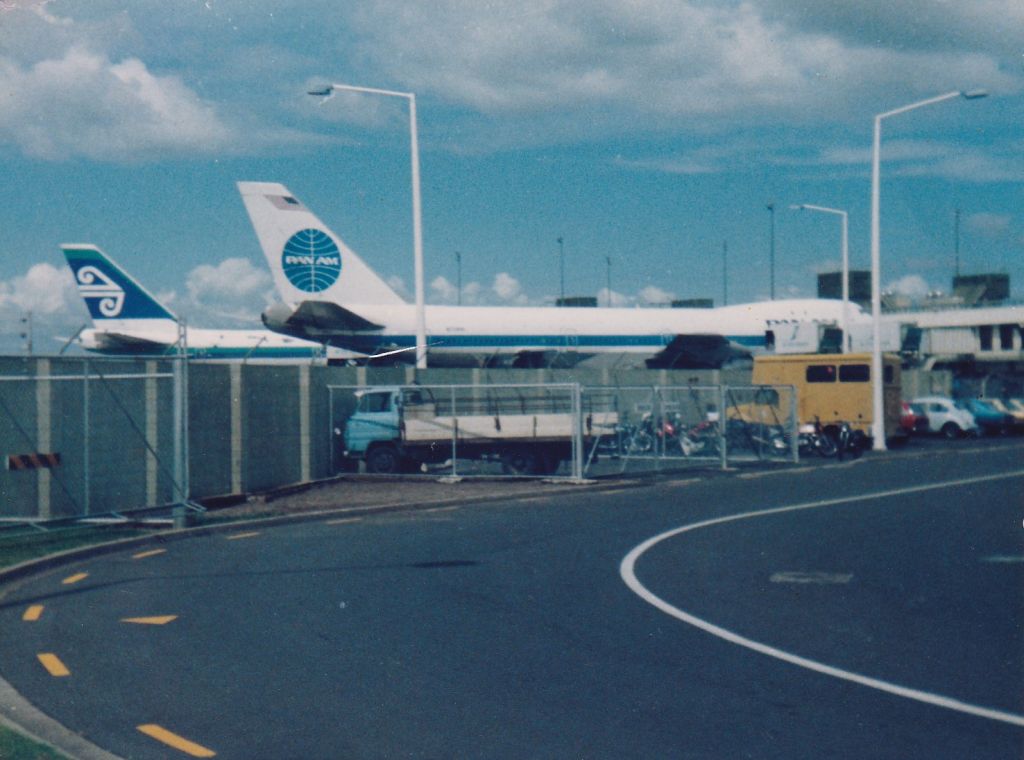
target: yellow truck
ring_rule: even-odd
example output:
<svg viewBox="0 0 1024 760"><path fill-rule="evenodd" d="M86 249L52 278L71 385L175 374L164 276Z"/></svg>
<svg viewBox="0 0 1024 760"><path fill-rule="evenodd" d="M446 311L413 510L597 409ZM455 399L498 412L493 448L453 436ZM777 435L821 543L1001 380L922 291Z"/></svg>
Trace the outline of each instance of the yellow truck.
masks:
<svg viewBox="0 0 1024 760"><path fill-rule="evenodd" d="M834 435L842 421L849 423L852 429L870 437L873 413L871 371L871 355L867 353L850 354L813 354L763 355L755 358L752 381L754 385L790 385L796 389L797 420L800 425L814 424L817 419L825 431ZM900 427L901 395L900 360L895 355L883 355L883 390L884 426L887 440L905 434ZM787 419L790 413L787 397L784 393L774 414L780 419Z"/></svg>

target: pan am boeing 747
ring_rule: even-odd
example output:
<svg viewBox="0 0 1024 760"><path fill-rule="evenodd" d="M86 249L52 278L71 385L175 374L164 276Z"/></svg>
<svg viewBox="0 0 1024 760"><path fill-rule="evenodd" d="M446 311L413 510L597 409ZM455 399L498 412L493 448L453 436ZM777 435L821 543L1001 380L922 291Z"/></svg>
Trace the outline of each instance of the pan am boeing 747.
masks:
<svg viewBox="0 0 1024 760"><path fill-rule="evenodd" d="M842 303L838 300L804 299L743 304L707 309L513 307L425 305L427 349L431 366L530 366L567 365L601 354L631 355L643 358L649 368L718 367L731 358L770 349L777 331L803 322L834 326L841 323ZM284 186L276 183L238 182L239 189L283 302L269 307L261 316L268 329L374 356L389 355L412 362L416 341L416 307L403 299Z"/></svg>

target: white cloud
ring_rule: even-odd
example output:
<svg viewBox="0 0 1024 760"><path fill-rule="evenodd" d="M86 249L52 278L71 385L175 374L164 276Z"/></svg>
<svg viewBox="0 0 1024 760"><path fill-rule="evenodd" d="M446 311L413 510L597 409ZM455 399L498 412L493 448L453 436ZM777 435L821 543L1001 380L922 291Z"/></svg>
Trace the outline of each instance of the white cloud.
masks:
<svg viewBox="0 0 1024 760"><path fill-rule="evenodd" d="M885 292L909 297L913 299L924 299L931 290L924 278L919 275L907 275L891 283L884 288Z"/></svg>
<svg viewBox="0 0 1024 760"><path fill-rule="evenodd" d="M1002 237L1009 229L1011 224L1011 219L1010 215L987 213L983 212L969 215L966 219L966 226L970 229L978 232L985 237L994 238Z"/></svg>
<svg viewBox="0 0 1024 760"><path fill-rule="evenodd" d="M80 303L78 294L70 271L66 268L56 268L46 262L32 265L25 275L16 277L7 283L0 282L0 307L7 313L32 311L34 315L54 315L72 312L74 306Z"/></svg>
<svg viewBox="0 0 1024 760"><path fill-rule="evenodd" d="M676 298L675 294L653 285L649 285L640 290L637 296L638 303L642 305L662 305L670 303Z"/></svg>
<svg viewBox="0 0 1024 760"><path fill-rule="evenodd" d="M458 288L443 276L437 276L430 284L431 291L433 292L436 301L447 304L456 303L458 299Z"/></svg>
<svg viewBox="0 0 1024 760"><path fill-rule="evenodd" d="M499 300L506 303L515 304L523 304L527 303L528 299L522 292L520 283L516 278L505 272L499 272L495 277L492 287L492 290Z"/></svg>
<svg viewBox="0 0 1024 760"><path fill-rule="evenodd" d="M66 339L88 320L84 305L78 295L70 270L65 267L57 268L47 263L32 265L24 275L16 276L8 281L0 281L0 352L20 352L27 346L27 339L20 334L29 332L28 315L31 311L31 331L35 352L51 353L57 349L56 339Z"/></svg>
<svg viewBox="0 0 1024 760"><path fill-rule="evenodd" d="M155 76L140 59L129 57L117 62L77 45L66 50L61 57L47 58L25 67L10 58L0 57L0 78L4 83L4 107L0 112L0 141L15 145L29 155L50 160L83 157L100 160L131 161L154 157L167 152L180 153L225 149L231 132L220 120L212 106L205 103L176 76Z"/></svg>
<svg viewBox="0 0 1024 760"><path fill-rule="evenodd" d="M956 50L948 46L910 47L861 38L845 28L835 30L784 12L770 14L770 2L708 3L639 0L626 4L610 0L583 2L533 0L502 6L465 0L444 0L426 5L384 0L354 14L352 23L361 35L360 54L375 62L387 78L485 113L503 115L549 112L577 115L584 108L600 122L632 116L618 126L636 129L638 114L667 122L680 117L746 119L769 111L793 119L833 118L855 107L862 114L866 97L901 90L930 94L937 82L963 82L1019 91L1023 78L1002 68L997 54L982 53L986 39ZM1000 3L1013 16L1011 0Z"/></svg>
<svg viewBox="0 0 1024 760"><path fill-rule="evenodd" d="M253 266L247 258L229 258L216 265L203 264L193 269L187 276L186 283L191 303L201 310L211 314L242 320L252 321L265 305L273 299L272 281L269 273Z"/></svg>

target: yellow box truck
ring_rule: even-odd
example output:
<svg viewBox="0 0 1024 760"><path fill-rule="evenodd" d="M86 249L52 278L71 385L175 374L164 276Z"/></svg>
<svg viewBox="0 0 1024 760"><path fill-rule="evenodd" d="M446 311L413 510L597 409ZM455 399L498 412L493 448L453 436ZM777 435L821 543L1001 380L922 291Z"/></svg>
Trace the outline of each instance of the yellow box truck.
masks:
<svg viewBox="0 0 1024 760"><path fill-rule="evenodd" d="M873 415L871 365L871 353L851 354L810 354L764 355L755 358L752 381L756 385L791 385L796 389L797 419L802 426L819 420L824 431L835 434L840 422L848 422L852 429L870 437ZM884 426L887 440L904 434L899 424L901 405L900 359L893 355L883 355L883 390ZM788 418L789 409L779 409L781 419ZM787 404L783 397L779 403Z"/></svg>

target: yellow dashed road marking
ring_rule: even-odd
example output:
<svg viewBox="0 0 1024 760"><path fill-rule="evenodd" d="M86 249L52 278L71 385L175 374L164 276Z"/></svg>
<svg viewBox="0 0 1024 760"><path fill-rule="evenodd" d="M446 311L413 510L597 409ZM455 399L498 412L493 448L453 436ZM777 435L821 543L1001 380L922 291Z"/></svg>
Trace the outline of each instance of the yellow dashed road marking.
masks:
<svg viewBox="0 0 1024 760"><path fill-rule="evenodd" d="M55 654L49 653L41 653L36 656L40 662L52 677L65 677L70 676L70 672L60 659Z"/></svg>
<svg viewBox="0 0 1024 760"><path fill-rule="evenodd" d="M260 531L249 532L241 533L230 535L225 538L228 540L236 540L249 538L254 537L260 535Z"/></svg>
<svg viewBox="0 0 1024 760"><path fill-rule="evenodd" d="M137 730L164 744L194 757L207 758L216 756L216 752L186 739L156 724L144 724L137 726Z"/></svg>
<svg viewBox="0 0 1024 760"><path fill-rule="evenodd" d="M176 619L178 615L166 615L164 616L138 617L121 619L120 622L125 623L147 625L164 625Z"/></svg>
<svg viewBox="0 0 1024 760"><path fill-rule="evenodd" d="M156 549L145 551L132 555L132 558L136 560L142 559L161 554L166 552L168 550L160 548L162 549Z"/></svg>
<svg viewBox="0 0 1024 760"><path fill-rule="evenodd" d="M23 615L22 620L28 622L34 622L39 620L44 610L44 605L32 605L27 608Z"/></svg>
<svg viewBox="0 0 1024 760"><path fill-rule="evenodd" d="M88 573L82 572L65 578L62 582L63 585L70 585L81 581L88 577Z"/></svg>

